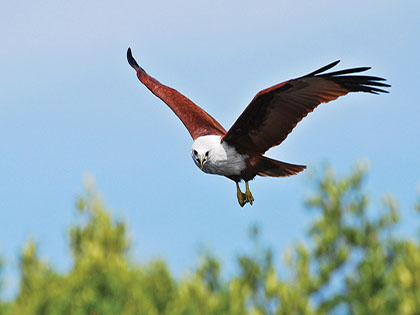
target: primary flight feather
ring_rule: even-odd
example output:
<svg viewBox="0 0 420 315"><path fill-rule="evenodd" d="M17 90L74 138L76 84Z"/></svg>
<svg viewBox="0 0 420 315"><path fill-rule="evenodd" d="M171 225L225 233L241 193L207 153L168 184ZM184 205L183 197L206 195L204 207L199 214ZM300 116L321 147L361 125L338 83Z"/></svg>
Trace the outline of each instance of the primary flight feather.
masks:
<svg viewBox="0 0 420 315"><path fill-rule="evenodd" d="M252 205L254 199L250 191L248 182L257 175L262 176L281 177L294 175L304 170L307 166L291 164L271 159L262 155L270 148L283 142L296 125L309 113L313 111L319 104L331 101L350 92L387 93L383 88L389 87L383 78L371 76L359 75L359 73L371 69L367 67L362 67L327 73L323 73L337 65L339 61L334 62L307 75L278 84L259 92L232 126L227 132L214 118L186 97L174 89L164 85L147 74L135 61L129 48L127 52L128 63L136 70L138 79L154 94L167 104L180 119L191 135L194 141L191 151L192 158L198 167L204 172L226 176L236 182L237 198L240 205L244 206L247 202ZM244 194L240 189L239 184L240 180L245 180L246 190Z"/></svg>

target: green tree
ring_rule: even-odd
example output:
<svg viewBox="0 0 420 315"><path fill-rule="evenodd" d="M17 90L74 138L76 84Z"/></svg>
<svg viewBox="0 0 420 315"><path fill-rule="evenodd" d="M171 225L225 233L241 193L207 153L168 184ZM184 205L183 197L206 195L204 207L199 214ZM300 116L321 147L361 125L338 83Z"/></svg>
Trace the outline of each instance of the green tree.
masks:
<svg viewBox="0 0 420 315"><path fill-rule="evenodd" d="M306 242L298 244L284 257L289 276L280 277L274 263L275 253L261 241L259 227L254 225L249 232L252 250L237 257L237 273L229 278L224 280L220 261L209 253L201 257L196 269L180 280L171 275L164 261L155 260L145 264L138 263L130 255L130 243L125 222L113 220L99 195L91 184L87 186L85 194L78 199L76 207L81 220L70 228L70 248L73 259L71 271L60 273L39 258L36 242L30 240L23 249L20 258L20 288L18 294L11 302L0 302L0 314L169 314L173 315L206 314L420 314L420 239L409 240L396 237L394 232L399 220L399 212L395 201L389 197L384 199L383 208L375 218L370 211L369 202L363 188L365 169L358 167L347 177L339 178L328 168L316 182L313 196L307 199L306 204L309 210L314 213L314 219L309 228ZM416 209L420 214L420 204Z"/></svg>
<svg viewBox="0 0 420 315"><path fill-rule="evenodd" d="M0 257L0 315L4 314L6 313L7 305L5 302L3 302L1 298L2 298L3 285L4 285L2 277L3 275L3 270L4 262L1 256Z"/></svg>

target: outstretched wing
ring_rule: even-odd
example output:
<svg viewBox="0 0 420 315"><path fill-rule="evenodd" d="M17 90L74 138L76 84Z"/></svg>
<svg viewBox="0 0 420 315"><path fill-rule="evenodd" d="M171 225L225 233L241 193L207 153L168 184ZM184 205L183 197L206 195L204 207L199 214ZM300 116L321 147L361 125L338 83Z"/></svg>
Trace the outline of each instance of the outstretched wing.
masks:
<svg viewBox="0 0 420 315"><path fill-rule="evenodd" d="M206 112L186 97L174 89L164 85L147 74L137 63L133 57L130 47L127 52L127 58L130 65L136 70L138 79L155 95L168 105L183 123L188 130L194 140L200 136L209 135L218 135L223 136L226 132L224 128L212 117Z"/></svg>
<svg viewBox="0 0 420 315"><path fill-rule="evenodd" d="M389 87L389 85L381 82L386 80L378 77L353 74L368 70L371 67L362 67L327 73L322 73L340 63L336 61L309 74L302 77L284 82L259 92L225 135L222 140L235 147L238 152L250 152L262 154L270 148L281 143L297 124L301 120L321 103L326 103L350 92L366 92L376 94L380 92L388 92L377 87Z"/></svg>

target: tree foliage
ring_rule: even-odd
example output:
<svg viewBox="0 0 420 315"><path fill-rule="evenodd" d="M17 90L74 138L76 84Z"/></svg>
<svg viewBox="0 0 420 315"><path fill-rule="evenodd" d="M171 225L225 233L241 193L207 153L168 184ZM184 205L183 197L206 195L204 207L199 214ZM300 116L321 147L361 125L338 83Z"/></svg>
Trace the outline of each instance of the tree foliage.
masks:
<svg viewBox="0 0 420 315"><path fill-rule="evenodd" d="M309 209L315 213L313 222L309 228L306 243L296 244L284 260L288 276L280 277L270 248L261 243L258 226L251 227L249 235L254 249L237 257L237 273L227 279L223 279L220 261L212 255L204 255L195 270L181 279L175 278L169 271L165 262L161 260L154 260L144 265L134 261L130 255L130 242L124 222L113 220L98 193L89 185L85 193L77 202L77 210L83 220L70 228L70 248L73 259L71 271L60 273L39 258L35 242L29 241L23 249L20 258L20 288L16 297L10 301L0 303L0 314L236 314L418 314L420 309L420 241L397 238L393 230L399 221L398 207L393 199L388 197L384 201L383 211L374 211L376 218L368 209L369 201L363 190L365 171L357 167L349 176L342 178L336 176L328 169L315 184L316 190L306 202Z"/></svg>

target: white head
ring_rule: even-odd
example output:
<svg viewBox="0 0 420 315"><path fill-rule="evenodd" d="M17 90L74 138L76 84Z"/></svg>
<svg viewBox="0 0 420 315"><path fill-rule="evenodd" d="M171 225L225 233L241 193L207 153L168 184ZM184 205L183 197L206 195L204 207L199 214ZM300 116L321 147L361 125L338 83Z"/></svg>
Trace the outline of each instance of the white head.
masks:
<svg viewBox="0 0 420 315"><path fill-rule="evenodd" d="M195 163L202 171L206 173L224 175L224 176L239 175L246 167L246 159L249 158L245 155L238 154L234 147L230 146L226 143L221 141L221 136L215 135L199 136L192 145L191 154Z"/></svg>
<svg viewBox="0 0 420 315"><path fill-rule="evenodd" d="M192 146L191 155L196 165L202 169L204 168L206 163L214 157L217 152L217 148L221 146L220 141L220 136L212 135L207 136L203 136L196 139Z"/></svg>

